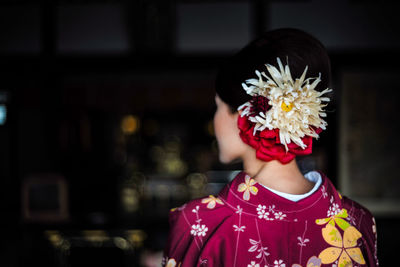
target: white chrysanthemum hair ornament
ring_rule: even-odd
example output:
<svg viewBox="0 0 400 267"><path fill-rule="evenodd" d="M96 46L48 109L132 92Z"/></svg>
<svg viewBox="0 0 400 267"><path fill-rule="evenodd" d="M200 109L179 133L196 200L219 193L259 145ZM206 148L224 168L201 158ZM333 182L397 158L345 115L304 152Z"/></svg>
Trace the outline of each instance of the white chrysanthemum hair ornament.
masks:
<svg viewBox="0 0 400 267"><path fill-rule="evenodd" d="M307 66L300 78L293 79L288 65L283 66L281 60L277 58L279 69L269 64L265 64L269 74L268 76L265 72L256 71L257 79L249 79L241 85L245 91L253 98L239 107L238 109L241 113L238 120L238 124L240 131L240 135L243 141L256 149L256 154L257 158L267 161L276 159L284 164L290 162L297 155L306 155L312 153L312 138L318 138L321 131L326 129L327 123L323 119L327 114L324 112L325 102L329 102L329 98L322 96L333 90L327 88L321 92L314 90L321 80L320 77L310 78L306 78L307 70Z"/></svg>

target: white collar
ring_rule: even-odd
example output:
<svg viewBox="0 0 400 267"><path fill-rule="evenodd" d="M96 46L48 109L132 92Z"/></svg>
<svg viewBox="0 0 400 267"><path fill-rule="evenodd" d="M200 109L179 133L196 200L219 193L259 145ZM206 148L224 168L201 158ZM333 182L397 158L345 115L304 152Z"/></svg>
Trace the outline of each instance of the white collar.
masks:
<svg viewBox="0 0 400 267"><path fill-rule="evenodd" d="M308 193L298 195L281 192L270 188L266 186L261 184L264 187L274 193L282 197L292 201L296 202L307 197L313 193L318 189L322 182L322 178L320 174L316 171L310 171L304 175L305 178L310 181L316 184L314 186Z"/></svg>

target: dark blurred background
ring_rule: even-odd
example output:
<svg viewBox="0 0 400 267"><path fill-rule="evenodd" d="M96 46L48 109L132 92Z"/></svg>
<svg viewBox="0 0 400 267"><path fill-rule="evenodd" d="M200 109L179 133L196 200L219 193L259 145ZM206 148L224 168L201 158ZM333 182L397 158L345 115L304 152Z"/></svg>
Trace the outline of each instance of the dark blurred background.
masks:
<svg viewBox="0 0 400 267"><path fill-rule="evenodd" d="M303 172L318 168L326 173L343 194L350 196L370 209L378 220L378 254L382 266L395 265L396 243L399 239L400 183L397 167L400 146L398 138L399 66L400 29L395 1L332 1L254 1L124 0L3 0L0 4L0 243L0 266L159 266L168 231L168 210L194 198L214 194L241 169L240 164L225 166L218 163L217 148L212 127L214 107L214 78L220 64L258 35L267 30L283 27L295 27L310 32L325 44L331 56L334 94L328 110L328 129L315 144L313 156L297 159Z"/></svg>

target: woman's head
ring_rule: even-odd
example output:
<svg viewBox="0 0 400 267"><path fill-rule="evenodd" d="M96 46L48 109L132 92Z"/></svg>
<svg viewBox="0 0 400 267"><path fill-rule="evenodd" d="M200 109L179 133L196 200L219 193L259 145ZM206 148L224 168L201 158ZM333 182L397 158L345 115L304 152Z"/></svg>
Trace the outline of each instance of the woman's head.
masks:
<svg viewBox="0 0 400 267"><path fill-rule="evenodd" d="M240 132L237 126L238 114L237 112L232 112L230 106L220 99L217 94L215 98L217 108L214 117L214 129L216 137L218 142L219 152L219 158L222 163L229 163L236 159L241 157L245 151L251 149L251 148L244 143L241 139L239 135Z"/></svg>
<svg viewBox="0 0 400 267"><path fill-rule="evenodd" d="M330 61L326 50L322 43L306 32L296 29L287 28L268 31L245 47L227 61L222 67L216 77L216 93L225 103L229 105L232 111L236 111L238 107L252 98L243 90L241 84L246 80L254 77L255 70L265 70L265 64L270 64L277 67L276 60L279 57L285 65L287 59L293 77L300 77L306 66L308 66L307 77L317 77L321 73L321 81L316 89L320 91L328 87L331 78L330 69Z"/></svg>
<svg viewBox="0 0 400 267"><path fill-rule="evenodd" d="M278 67L277 58L281 59L284 65L288 64L293 79L300 78L307 65L307 78L321 76L321 81L314 90L321 91L327 88L330 82L330 61L326 50L322 44L312 36L300 30L294 29L280 29L267 32L249 44L228 60L218 73L216 80L216 94L217 110L214 123L220 150L220 158L222 162L228 162L240 156L242 152L249 148L244 142L256 149L257 158L267 161L278 158L282 163L288 163L297 155L303 155L311 153L312 137L308 136L302 140L308 145L307 149L301 149L292 142L289 147L294 151L291 155L280 141L279 131L271 131L266 135L259 132L255 135L254 124L243 118L238 119L237 108L253 98L242 88L242 83L251 78L255 78L255 71L266 71L266 63ZM321 129L316 128L314 132L319 133ZM262 147L265 143L269 148Z"/></svg>

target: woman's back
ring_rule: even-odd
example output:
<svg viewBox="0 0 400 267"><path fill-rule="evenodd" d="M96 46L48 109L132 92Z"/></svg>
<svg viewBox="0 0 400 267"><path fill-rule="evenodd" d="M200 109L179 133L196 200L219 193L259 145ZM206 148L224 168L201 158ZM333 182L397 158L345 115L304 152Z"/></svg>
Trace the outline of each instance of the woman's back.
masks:
<svg viewBox="0 0 400 267"><path fill-rule="evenodd" d="M165 251L164 266L261 266L378 266L376 255L376 231L374 219L368 210L357 203L339 194L328 178L321 173L322 183L316 191L307 197L297 202L293 202L274 193L259 184L243 171L215 197L211 196L191 201L181 207L171 210L170 215L170 222L171 228L168 245Z"/></svg>

